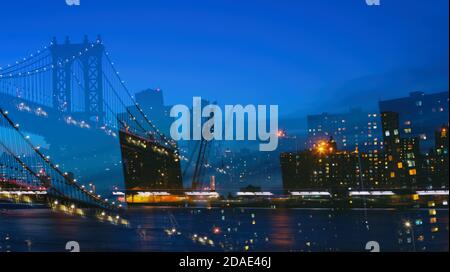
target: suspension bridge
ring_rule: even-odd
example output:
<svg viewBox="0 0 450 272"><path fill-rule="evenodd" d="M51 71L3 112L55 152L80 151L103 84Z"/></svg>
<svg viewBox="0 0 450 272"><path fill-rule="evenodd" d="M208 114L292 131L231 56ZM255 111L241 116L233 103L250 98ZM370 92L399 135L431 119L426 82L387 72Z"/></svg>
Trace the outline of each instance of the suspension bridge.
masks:
<svg viewBox="0 0 450 272"><path fill-rule="evenodd" d="M84 179L83 172L93 166L93 161L97 160L104 164L105 171L111 172L112 165L122 171L120 148L114 149L119 143L119 134L130 135L150 141L172 150L174 155L178 156L176 143L166 137L150 119L136 102L132 94L121 78L101 38L91 41L86 37L82 43L72 43L68 38L60 44L55 37L49 45L11 64L0 67L0 191L21 192L31 192L44 195L53 202L61 202L113 211L120 208L120 204L104 198L78 180L78 176ZM40 146L45 142L49 142L51 146ZM116 150L114 155L105 150ZM43 139L34 135L45 135ZM97 174L97 178L108 175ZM104 150L98 150L100 145Z"/></svg>

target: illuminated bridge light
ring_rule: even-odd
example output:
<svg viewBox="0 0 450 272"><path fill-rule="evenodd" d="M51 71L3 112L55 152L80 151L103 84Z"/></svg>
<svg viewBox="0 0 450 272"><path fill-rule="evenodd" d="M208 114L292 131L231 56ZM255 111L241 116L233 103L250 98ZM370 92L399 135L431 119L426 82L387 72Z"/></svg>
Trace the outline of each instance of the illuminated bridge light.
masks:
<svg viewBox="0 0 450 272"><path fill-rule="evenodd" d="M273 196L273 193L269 192L239 192L238 191L237 196Z"/></svg>
<svg viewBox="0 0 450 272"><path fill-rule="evenodd" d="M45 191L0 191L0 194L9 195L45 195L48 193Z"/></svg>
<svg viewBox="0 0 450 272"><path fill-rule="evenodd" d="M142 196L147 196L145 197L152 196L170 196L170 193L166 192L138 192L137 195Z"/></svg>
<svg viewBox="0 0 450 272"><path fill-rule="evenodd" d="M348 194L351 196L391 196L396 194L392 191L353 191Z"/></svg>
<svg viewBox="0 0 450 272"><path fill-rule="evenodd" d="M332 195L328 192L322 191L315 191L311 192L291 192L289 193L293 196L330 196Z"/></svg>
<svg viewBox="0 0 450 272"><path fill-rule="evenodd" d="M203 192L199 191L201 192L185 192L186 195L191 196L200 196L215 197L219 197L219 194L216 192Z"/></svg>
<svg viewBox="0 0 450 272"><path fill-rule="evenodd" d="M351 196L368 196L372 194L368 191L353 191L348 194Z"/></svg>
<svg viewBox="0 0 450 272"><path fill-rule="evenodd" d="M425 191L417 191L416 193L419 195L449 195L449 190L429 190Z"/></svg>

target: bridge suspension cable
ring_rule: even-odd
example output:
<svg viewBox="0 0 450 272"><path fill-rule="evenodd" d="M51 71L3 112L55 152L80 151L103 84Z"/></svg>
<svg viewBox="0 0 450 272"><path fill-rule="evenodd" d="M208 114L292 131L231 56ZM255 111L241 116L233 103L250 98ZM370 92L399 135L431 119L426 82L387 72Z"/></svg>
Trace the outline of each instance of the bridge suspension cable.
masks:
<svg viewBox="0 0 450 272"><path fill-rule="evenodd" d="M50 86L50 80L45 75L54 76L55 69L63 69L69 64L75 64L84 65L80 60L97 46L104 46L99 38L96 42L91 43L87 43L77 52L70 56L58 60L52 59L51 49L57 42L52 42L49 47L45 46L43 50L38 50L36 54L31 54L29 58L25 58L16 62L16 63L0 70L0 87L4 90L0 90L27 100L34 100L47 106L51 105L51 98L55 96L51 92L55 86ZM131 124L135 124L135 131L145 132L145 137L153 137L157 140L161 140L163 145L171 147L177 152L177 146L175 142L165 136L151 120L135 100L132 94L121 78L110 57L108 52L103 52L103 56L106 61L103 68L102 76L107 86L108 90L104 90L104 96L111 97L108 91L112 92L115 101L103 101L103 105L108 109L109 121L116 120L122 127L125 123L124 129L128 130L132 128ZM106 73L107 68L110 68L112 76ZM135 107L135 113L131 112L130 107ZM41 91L38 94L36 90L39 85ZM128 116L127 120L123 120L124 114ZM85 88L85 86L78 84L80 88ZM82 109L82 106L75 106L73 107ZM77 83L81 80L77 79Z"/></svg>
<svg viewBox="0 0 450 272"><path fill-rule="evenodd" d="M105 52L105 56L114 73L118 79L119 82L125 92L126 93L136 109L143 119L157 135L158 136L163 140L165 145L169 145L171 147L176 151L177 150L177 146L175 142L171 140L170 140L162 133L160 131L153 123L148 117L140 106L135 100L134 97L129 90L120 76L119 73L115 67L109 55L109 53Z"/></svg>
<svg viewBox="0 0 450 272"><path fill-rule="evenodd" d="M1 137L0 145L5 152L9 155L22 167L41 182L42 186L50 189L50 193L59 198L65 198L74 201L81 201L104 209L111 210L117 209L117 207L88 191L80 185L73 179L69 178L68 174L59 169L59 165L52 163L49 157L44 155L39 149L40 148L33 145L29 138L22 133L19 125L14 123L10 118L7 112L0 108L0 115L3 127L9 127L9 131L2 130L3 137ZM26 157L33 165L28 164L25 160Z"/></svg>
<svg viewBox="0 0 450 272"><path fill-rule="evenodd" d="M49 47L45 46L41 49L36 51L34 54L32 53L29 58L26 58L26 57L19 60L15 61L13 65L8 64L8 65L2 67L1 65L0 67L0 72L3 73L9 73L10 71L11 70L28 62L31 60L33 60L43 54L48 53L48 48ZM52 43L49 44L52 45Z"/></svg>
<svg viewBox="0 0 450 272"><path fill-rule="evenodd" d="M0 68L0 96L4 95L10 98L13 105L17 110L31 112L31 107L39 109L43 106L59 116L59 120L71 118L72 114L79 114L80 118L89 117L82 122L97 123L95 127L110 131L114 130L130 132L156 142L163 146L171 148L178 157L177 143L166 137L151 120L138 103L120 76L104 46L101 40L97 38L96 42L76 44L59 45L55 42L27 58L15 62L15 64ZM49 188L53 187L54 193L72 198L76 198L69 189L74 189L84 200L106 208L111 206L81 186L66 173L60 170L59 165L52 163L49 157L42 154L13 122L9 118L6 112L2 108L0 116L4 125L7 129L0 130L2 134L1 142L9 149L3 148L9 156L6 160L12 163L14 168L26 170L32 181L38 184L42 182L42 177L50 177ZM89 103L97 103L98 108L96 112L92 111ZM92 100L91 94L93 90L98 95L97 100ZM5 137L12 141L16 141L16 147L7 143ZM95 120L95 115L102 116ZM11 173L11 178L18 174ZM93 77L98 81L92 83ZM28 165L30 171L23 166ZM116 133L109 133L115 137ZM64 51L61 55L58 51ZM43 169L38 169L38 165Z"/></svg>

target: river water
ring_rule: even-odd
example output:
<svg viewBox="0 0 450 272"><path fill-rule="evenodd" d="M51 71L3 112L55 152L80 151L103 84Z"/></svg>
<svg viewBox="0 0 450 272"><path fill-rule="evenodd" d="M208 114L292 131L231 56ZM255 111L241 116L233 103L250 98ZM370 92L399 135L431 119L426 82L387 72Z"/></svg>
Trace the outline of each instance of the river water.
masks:
<svg viewBox="0 0 450 272"><path fill-rule="evenodd" d="M314 251L365 251L366 244L370 241L377 242L381 251L449 251L449 218L448 209L437 210L435 216L433 211L428 209L398 210L393 209L365 210L359 209L339 211L327 209L277 209L231 208L227 209L187 208L130 208L124 216L131 224L127 227L98 221L94 219L57 213L47 209L0 209L0 252L9 251L65 251L66 242L73 241L78 243L81 251L173 251L177 252L198 251L289 251L293 252Z"/></svg>

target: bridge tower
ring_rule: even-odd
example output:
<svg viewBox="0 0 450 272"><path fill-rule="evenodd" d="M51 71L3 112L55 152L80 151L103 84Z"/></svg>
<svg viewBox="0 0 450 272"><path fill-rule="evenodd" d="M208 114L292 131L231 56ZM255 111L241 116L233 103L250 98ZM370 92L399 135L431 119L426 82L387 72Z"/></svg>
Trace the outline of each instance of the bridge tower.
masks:
<svg viewBox="0 0 450 272"><path fill-rule="evenodd" d="M104 50L100 37L97 38L97 42L93 44L95 46L90 45L86 35L82 44L72 44L67 36L65 43L61 44L57 43L56 38L54 38L50 49L52 55L53 73L53 80L52 84L53 90L53 107L61 112L72 113L73 109L72 100L75 94L72 91L72 81L73 65L76 60L81 61L83 73L84 101L84 112L87 118L102 122L104 117L103 100L103 76L102 61ZM82 52L81 56L78 54Z"/></svg>

